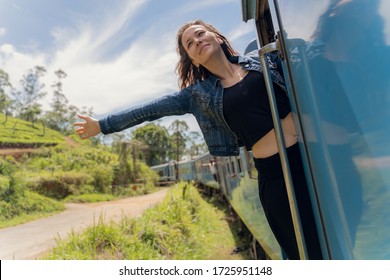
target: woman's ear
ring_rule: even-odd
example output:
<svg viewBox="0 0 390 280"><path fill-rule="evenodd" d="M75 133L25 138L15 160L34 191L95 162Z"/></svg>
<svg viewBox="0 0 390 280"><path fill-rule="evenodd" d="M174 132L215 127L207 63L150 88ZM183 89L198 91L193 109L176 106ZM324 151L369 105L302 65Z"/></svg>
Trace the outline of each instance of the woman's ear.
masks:
<svg viewBox="0 0 390 280"><path fill-rule="evenodd" d="M225 42L221 39L223 38L217 37L217 40L220 45L224 43Z"/></svg>

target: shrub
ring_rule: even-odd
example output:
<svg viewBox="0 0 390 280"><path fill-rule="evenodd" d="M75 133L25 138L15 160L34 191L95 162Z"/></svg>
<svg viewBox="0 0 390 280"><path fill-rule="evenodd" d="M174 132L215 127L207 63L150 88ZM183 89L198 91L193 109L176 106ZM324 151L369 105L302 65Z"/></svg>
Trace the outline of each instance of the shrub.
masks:
<svg viewBox="0 0 390 280"><path fill-rule="evenodd" d="M82 193L88 193L92 191L94 187L91 187L93 181L93 177L85 173L81 172L66 172L62 173L58 173L53 175L42 175L34 179L27 183L29 188L34 191L45 196L57 199L62 199L70 195L78 195Z"/></svg>
<svg viewBox="0 0 390 280"><path fill-rule="evenodd" d="M13 158L8 156L4 159L0 158L0 175L10 176L13 172L14 173L17 168L16 164Z"/></svg>
<svg viewBox="0 0 390 280"><path fill-rule="evenodd" d="M108 166L102 165L98 165L91 169L90 170L89 174L93 179L93 183L92 183L95 189L95 191L102 193L107 193L111 192L111 187L113 179L113 169Z"/></svg>
<svg viewBox="0 0 390 280"><path fill-rule="evenodd" d="M9 190L10 184L10 179L8 177L1 175L0 176L0 200L4 200L5 197Z"/></svg>
<svg viewBox="0 0 390 280"><path fill-rule="evenodd" d="M50 213L55 211L59 211L64 209L64 207L61 203L46 197L40 195L30 191L24 191L26 192L16 194L11 196L9 202L5 201L0 201L0 223L11 220L14 218L24 215L32 214L45 213Z"/></svg>

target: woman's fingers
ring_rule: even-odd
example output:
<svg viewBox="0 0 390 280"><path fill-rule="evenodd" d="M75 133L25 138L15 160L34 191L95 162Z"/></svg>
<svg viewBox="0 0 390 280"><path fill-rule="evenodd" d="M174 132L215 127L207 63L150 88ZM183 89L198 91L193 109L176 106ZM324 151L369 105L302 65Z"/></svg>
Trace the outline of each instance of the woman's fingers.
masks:
<svg viewBox="0 0 390 280"><path fill-rule="evenodd" d="M83 125L87 122L76 122L72 125L79 127L85 126Z"/></svg>
<svg viewBox="0 0 390 280"><path fill-rule="evenodd" d="M75 122L74 124L77 128L76 127L75 131L82 139L86 139L94 136L100 133L100 127L98 121L98 120L86 115L77 114L77 116L81 119L85 121L81 122Z"/></svg>

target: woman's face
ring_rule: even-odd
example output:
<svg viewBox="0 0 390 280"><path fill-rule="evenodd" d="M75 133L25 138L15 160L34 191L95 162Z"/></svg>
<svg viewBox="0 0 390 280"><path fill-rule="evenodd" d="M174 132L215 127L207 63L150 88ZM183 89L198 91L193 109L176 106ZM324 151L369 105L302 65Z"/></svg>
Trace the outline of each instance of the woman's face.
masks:
<svg viewBox="0 0 390 280"><path fill-rule="evenodd" d="M192 25L186 29L183 33L182 38L182 44L187 53L191 59L192 63L199 68L199 65L205 65L210 58L216 51L220 51L222 50L220 46L223 42L216 34L212 32L207 30L204 26L200 25Z"/></svg>

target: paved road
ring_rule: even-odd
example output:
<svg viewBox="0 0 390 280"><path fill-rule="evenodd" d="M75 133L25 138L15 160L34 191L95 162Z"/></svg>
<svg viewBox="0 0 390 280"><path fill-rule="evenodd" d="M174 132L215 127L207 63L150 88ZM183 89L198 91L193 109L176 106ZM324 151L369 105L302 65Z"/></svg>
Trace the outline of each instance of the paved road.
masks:
<svg viewBox="0 0 390 280"><path fill-rule="evenodd" d="M131 217L139 216L146 209L162 201L169 188L163 188L161 191L148 195L123 199L115 201L89 204L66 204L66 210L57 215L23 224L18 226L11 227L0 230L0 260L28 260L35 259L51 249L55 244L55 237L66 238L71 231L80 232L95 222L97 223L102 214L105 221L113 220L114 221L119 221L123 215Z"/></svg>

